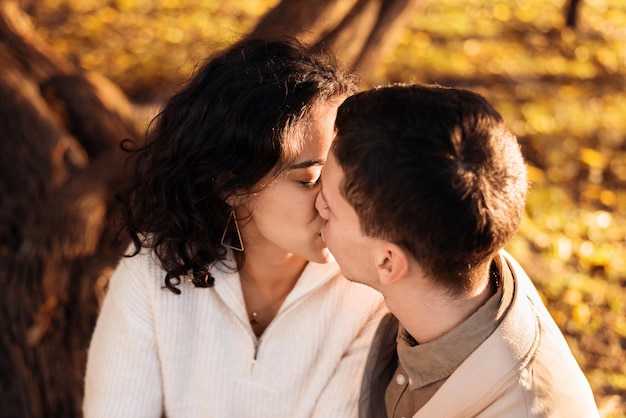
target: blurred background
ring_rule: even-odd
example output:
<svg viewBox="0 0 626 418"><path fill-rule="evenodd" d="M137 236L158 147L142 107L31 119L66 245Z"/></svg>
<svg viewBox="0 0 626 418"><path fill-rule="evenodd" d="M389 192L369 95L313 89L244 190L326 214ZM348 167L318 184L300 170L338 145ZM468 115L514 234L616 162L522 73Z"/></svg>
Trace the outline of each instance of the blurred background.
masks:
<svg viewBox="0 0 626 418"><path fill-rule="evenodd" d="M251 34L285 34L300 39L312 48L333 48L344 63L361 74L362 88L393 82L425 82L470 88L484 95L497 108L520 141L530 169L532 187L522 228L507 249L520 261L535 282L591 384L602 417L626 417L626 154L626 2L620 0L339 0L0 0L0 225L0 284L4 290L1 304L0 416L80 416L81 383L85 349L110 272L122 246L114 242L116 221L112 191L125 173L116 144L124 137L139 138L159 105L192 73L195 65L212 52Z"/></svg>

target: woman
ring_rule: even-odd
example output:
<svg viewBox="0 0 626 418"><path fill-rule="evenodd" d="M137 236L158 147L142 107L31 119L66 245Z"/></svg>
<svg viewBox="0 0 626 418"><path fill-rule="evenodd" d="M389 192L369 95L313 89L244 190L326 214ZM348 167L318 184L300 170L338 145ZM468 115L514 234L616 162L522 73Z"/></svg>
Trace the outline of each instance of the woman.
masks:
<svg viewBox="0 0 626 418"><path fill-rule="evenodd" d="M126 228L133 240L135 251L121 261L112 278L89 350L84 407L85 417L355 417L360 379L372 334L383 311L383 302L373 289L344 280L321 238L322 221L314 209L320 173L332 138L335 113L342 100L356 89L354 81L325 56L311 55L292 43L251 40L239 43L207 61L180 92L170 99L155 120L147 144L136 151L133 181L121 196Z"/></svg>

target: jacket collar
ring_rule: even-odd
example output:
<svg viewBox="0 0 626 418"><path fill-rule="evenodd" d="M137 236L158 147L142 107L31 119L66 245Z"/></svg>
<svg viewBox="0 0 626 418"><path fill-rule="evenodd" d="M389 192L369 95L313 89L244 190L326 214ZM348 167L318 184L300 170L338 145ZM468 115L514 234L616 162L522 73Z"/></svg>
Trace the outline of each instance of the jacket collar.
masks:
<svg viewBox="0 0 626 418"><path fill-rule="evenodd" d="M471 404L472 400L484 399L485 394L492 393L496 396L499 383L508 376L517 374L526 364L538 346L539 328L531 299L527 294L536 294L533 284L521 268L511 263L507 252L501 251L496 260L501 266L501 274L512 274L514 284L513 299L510 308L500 325L488 339L472 353L448 379L430 400L413 417L418 418L440 416L453 417L458 416L459 411L463 411L463 416L475 416L485 404Z"/></svg>

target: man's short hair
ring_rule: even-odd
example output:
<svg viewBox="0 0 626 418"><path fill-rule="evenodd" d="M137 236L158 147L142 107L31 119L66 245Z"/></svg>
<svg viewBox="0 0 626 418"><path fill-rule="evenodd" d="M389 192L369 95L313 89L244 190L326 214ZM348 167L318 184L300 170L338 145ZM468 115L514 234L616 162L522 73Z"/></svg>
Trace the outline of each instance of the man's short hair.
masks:
<svg viewBox="0 0 626 418"><path fill-rule="evenodd" d="M516 231L522 219L528 187L526 168L516 137L505 127L502 117L481 95L465 89L428 85L392 85L359 93L347 99L339 108L336 122L337 134L332 150L345 175L341 193L357 212L364 235L394 242L407 250L432 278L454 295L471 288L478 272L484 272L492 256L507 243Z"/></svg>

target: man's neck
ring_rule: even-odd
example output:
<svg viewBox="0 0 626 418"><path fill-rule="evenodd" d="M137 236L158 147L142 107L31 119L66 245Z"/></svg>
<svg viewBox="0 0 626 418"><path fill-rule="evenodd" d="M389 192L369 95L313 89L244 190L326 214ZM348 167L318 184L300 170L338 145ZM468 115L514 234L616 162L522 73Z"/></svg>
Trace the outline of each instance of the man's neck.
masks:
<svg viewBox="0 0 626 418"><path fill-rule="evenodd" d="M387 305L391 311L395 315L406 330L418 343L426 343L434 340L449 332L468 318L482 306L494 293L488 274L483 280L469 292L459 296L452 296L444 290L436 287L429 281L423 278L411 280L407 280L385 293Z"/></svg>

